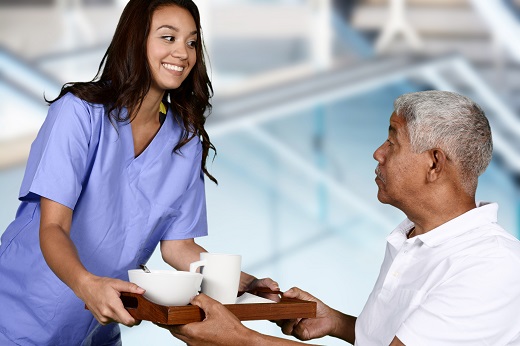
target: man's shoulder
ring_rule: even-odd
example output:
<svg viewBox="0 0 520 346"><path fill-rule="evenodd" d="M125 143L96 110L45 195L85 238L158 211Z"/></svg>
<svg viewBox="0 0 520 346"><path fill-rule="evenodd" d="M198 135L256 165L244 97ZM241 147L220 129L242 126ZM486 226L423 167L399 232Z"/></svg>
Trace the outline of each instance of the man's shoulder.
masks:
<svg viewBox="0 0 520 346"><path fill-rule="evenodd" d="M491 224L466 232L455 240L459 243L459 249L453 255L454 257L465 258L473 258L476 260L487 258L503 259L505 261L512 261L516 262L518 266L518 270L520 270L520 241L513 235L509 233L497 224Z"/></svg>

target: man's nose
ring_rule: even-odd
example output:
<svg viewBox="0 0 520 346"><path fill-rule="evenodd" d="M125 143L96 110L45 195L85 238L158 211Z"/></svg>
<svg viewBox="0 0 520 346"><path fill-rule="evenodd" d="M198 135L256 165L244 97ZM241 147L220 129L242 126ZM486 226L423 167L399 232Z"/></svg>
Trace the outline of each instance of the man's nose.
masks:
<svg viewBox="0 0 520 346"><path fill-rule="evenodd" d="M385 144L384 143L379 147L377 148L373 154L373 158L380 163L381 163L384 161L384 157L383 148Z"/></svg>

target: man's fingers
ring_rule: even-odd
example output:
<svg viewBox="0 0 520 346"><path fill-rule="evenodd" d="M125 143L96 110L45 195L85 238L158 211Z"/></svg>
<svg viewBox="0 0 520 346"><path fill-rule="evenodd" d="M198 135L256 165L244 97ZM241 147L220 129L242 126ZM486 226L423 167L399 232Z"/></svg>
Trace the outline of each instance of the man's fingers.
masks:
<svg viewBox="0 0 520 346"><path fill-rule="evenodd" d="M313 301L317 301L315 297L308 293L296 287L294 287L283 293L284 297L300 299L301 300Z"/></svg>
<svg viewBox="0 0 520 346"><path fill-rule="evenodd" d="M192 299L190 303L199 307L203 310L206 311L212 303L217 302L205 294L201 293L193 298Z"/></svg>
<svg viewBox="0 0 520 346"><path fill-rule="evenodd" d="M277 323L279 327L280 327L283 334L288 335L292 335L293 333L294 328L298 323L300 319L296 319L292 320L282 320Z"/></svg>
<svg viewBox="0 0 520 346"><path fill-rule="evenodd" d="M283 295L284 297L293 298L301 299L300 295L300 291L302 291L296 287L294 287L283 293Z"/></svg>

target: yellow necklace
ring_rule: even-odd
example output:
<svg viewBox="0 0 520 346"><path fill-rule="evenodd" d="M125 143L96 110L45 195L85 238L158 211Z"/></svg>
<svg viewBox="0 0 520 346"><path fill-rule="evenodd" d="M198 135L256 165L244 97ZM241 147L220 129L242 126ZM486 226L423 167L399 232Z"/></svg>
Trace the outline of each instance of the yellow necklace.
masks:
<svg viewBox="0 0 520 346"><path fill-rule="evenodd" d="M159 112L163 114L166 114L167 112L166 107L162 101L160 104L160 107Z"/></svg>

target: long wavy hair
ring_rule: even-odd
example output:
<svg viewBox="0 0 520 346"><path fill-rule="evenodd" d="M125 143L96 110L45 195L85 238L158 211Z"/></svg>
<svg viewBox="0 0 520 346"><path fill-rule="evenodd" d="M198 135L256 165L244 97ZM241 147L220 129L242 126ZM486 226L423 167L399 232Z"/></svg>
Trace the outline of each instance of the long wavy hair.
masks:
<svg viewBox="0 0 520 346"><path fill-rule="evenodd" d="M206 167L206 161L210 148L216 156L216 150L209 137L204 127L207 115L211 113L211 107L210 99L213 95L213 88L207 73L204 55L204 46L198 8L192 0L130 0L123 11L111 42L99 66L98 72L92 81L66 83L62 88L58 97L53 100L46 100L50 104L56 101L64 95L69 92L88 102L105 105L110 121L130 121L138 111L152 83L152 75L147 56L147 40L154 11L163 6L174 5L184 8L190 12L195 22L197 30L196 63L188 76L177 89L166 90L165 95L174 113L178 114L183 124L183 133L180 140L173 150L176 152L194 137L199 136L203 147L201 169L213 182L217 183L216 179L209 173ZM129 111L123 116L123 107Z"/></svg>

